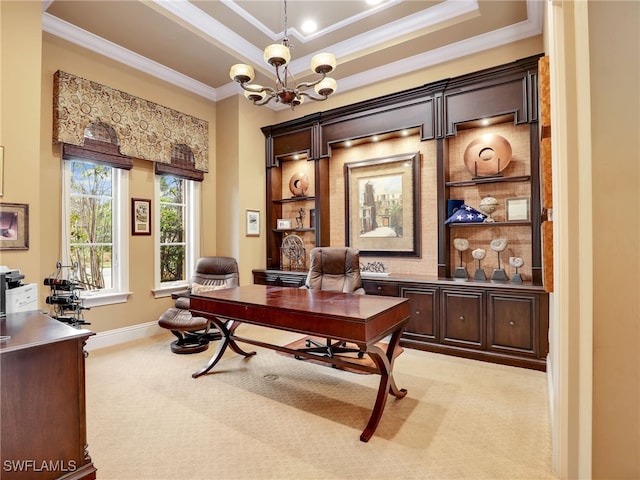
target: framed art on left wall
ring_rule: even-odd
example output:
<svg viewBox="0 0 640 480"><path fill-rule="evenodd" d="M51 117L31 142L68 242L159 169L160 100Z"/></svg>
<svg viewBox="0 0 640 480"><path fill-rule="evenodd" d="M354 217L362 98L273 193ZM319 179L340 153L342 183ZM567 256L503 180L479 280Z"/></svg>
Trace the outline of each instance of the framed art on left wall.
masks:
<svg viewBox="0 0 640 480"><path fill-rule="evenodd" d="M29 217L28 213L29 206L26 204L0 203L0 250L28 250L29 246Z"/></svg>

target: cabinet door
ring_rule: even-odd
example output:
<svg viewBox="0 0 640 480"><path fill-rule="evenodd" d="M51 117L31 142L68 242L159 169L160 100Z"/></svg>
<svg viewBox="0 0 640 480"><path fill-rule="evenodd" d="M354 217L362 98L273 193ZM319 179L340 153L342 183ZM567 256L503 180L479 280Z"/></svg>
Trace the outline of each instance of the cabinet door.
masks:
<svg viewBox="0 0 640 480"><path fill-rule="evenodd" d="M437 310L437 289L429 288L409 288L401 287L401 296L409 299L411 317L406 327L403 335L406 339L420 341L437 342L439 337L439 330Z"/></svg>
<svg viewBox="0 0 640 480"><path fill-rule="evenodd" d="M456 290L444 290L442 292L442 306L443 310L442 321L442 343L469 348L484 349L484 308L483 295L482 291Z"/></svg>
<svg viewBox="0 0 640 480"><path fill-rule="evenodd" d="M536 347L537 343L535 324L537 297L533 295L511 295L507 296L490 292L488 308L488 341L489 349L504 352L535 355L538 353Z"/></svg>

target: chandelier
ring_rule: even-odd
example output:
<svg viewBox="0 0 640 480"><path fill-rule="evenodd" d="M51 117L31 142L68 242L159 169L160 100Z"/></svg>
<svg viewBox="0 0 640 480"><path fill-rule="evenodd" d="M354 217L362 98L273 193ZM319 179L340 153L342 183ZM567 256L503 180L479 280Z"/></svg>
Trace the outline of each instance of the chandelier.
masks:
<svg viewBox="0 0 640 480"><path fill-rule="evenodd" d="M265 62L275 68L276 83L274 88L251 83L255 77L254 69L248 64L234 64L230 70L230 77L243 88L245 97L252 101L256 105L264 105L273 100L290 106L292 110L304 101L304 97L317 101L324 101L338 88L335 79L325 76L336 68L336 60L334 55L330 53L320 53L311 58L311 71L321 76L317 80L310 82L303 82L296 84L294 76L289 70L289 64L291 59L290 44L287 34L287 2L284 0L284 37L281 43L268 45L264 50L264 58ZM311 94L307 90L313 87L316 95Z"/></svg>

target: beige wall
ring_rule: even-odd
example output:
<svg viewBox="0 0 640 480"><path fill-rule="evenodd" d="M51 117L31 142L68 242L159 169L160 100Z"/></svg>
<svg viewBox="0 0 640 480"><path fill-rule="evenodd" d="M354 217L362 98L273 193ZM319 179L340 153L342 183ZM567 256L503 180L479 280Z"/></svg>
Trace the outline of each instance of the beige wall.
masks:
<svg viewBox="0 0 640 480"><path fill-rule="evenodd" d="M266 213L264 209L266 192L264 136L259 128L273 123L275 115L272 110L254 106L242 96L235 96L218 102L217 107L218 129L217 156L219 160L217 173L218 179L217 186L218 192L216 206L218 214L218 254L231 256L239 260L240 284L253 284L252 269L264 268L266 255L265 224ZM259 237L246 237L246 213L247 209L260 211L261 231Z"/></svg>
<svg viewBox="0 0 640 480"><path fill-rule="evenodd" d="M554 2L550 9L549 39L552 80L552 131L554 174L554 234L556 297L552 330L555 346L555 410L556 462L561 478L640 479L640 336L639 322L640 260L638 249L640 230L638 208L640 201L640 172L638 160L640 121L639 73L640 69L640 4L636 2L595 2Z"/></svg>
<svg viewBox="0 0 640 480"><path fill-rule="evenodd" d="M593 311L593 478L640 478L640 472L640 241L640 132L640 2L589 2L588 17L590 73L591 140L593 252Z"/></svg>
<svg viewBox="0 0 640 480"><path fill-rule="evenodd" d="M4 145L4 194L0 201L7 203L29 204L29 250L10 251L6 250L0 252L0 264L14 268L19 267L25 275L28 282L41 283L41 264L44 254L41 250L42 241L52 236L60 237L59 230L47 231L41 220L47 215L39 207L41 202L40 147L38 140L41 123L40 59L41 55L41 6L39 2L0 2L0 89L0 145Z"/></svg>

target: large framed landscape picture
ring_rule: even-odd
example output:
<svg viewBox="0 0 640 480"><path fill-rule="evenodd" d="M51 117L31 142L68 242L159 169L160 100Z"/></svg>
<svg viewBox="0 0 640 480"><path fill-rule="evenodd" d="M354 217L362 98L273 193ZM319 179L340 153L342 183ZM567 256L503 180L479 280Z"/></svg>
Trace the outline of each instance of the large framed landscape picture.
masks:
<svg viewBox="0 0 640 480"><path fill-rule="evenodd" d="M346 231L346 245L359 249L361 255L392 256L420 256L419 204L420 152L347 163L345 165Z"/></svg>

